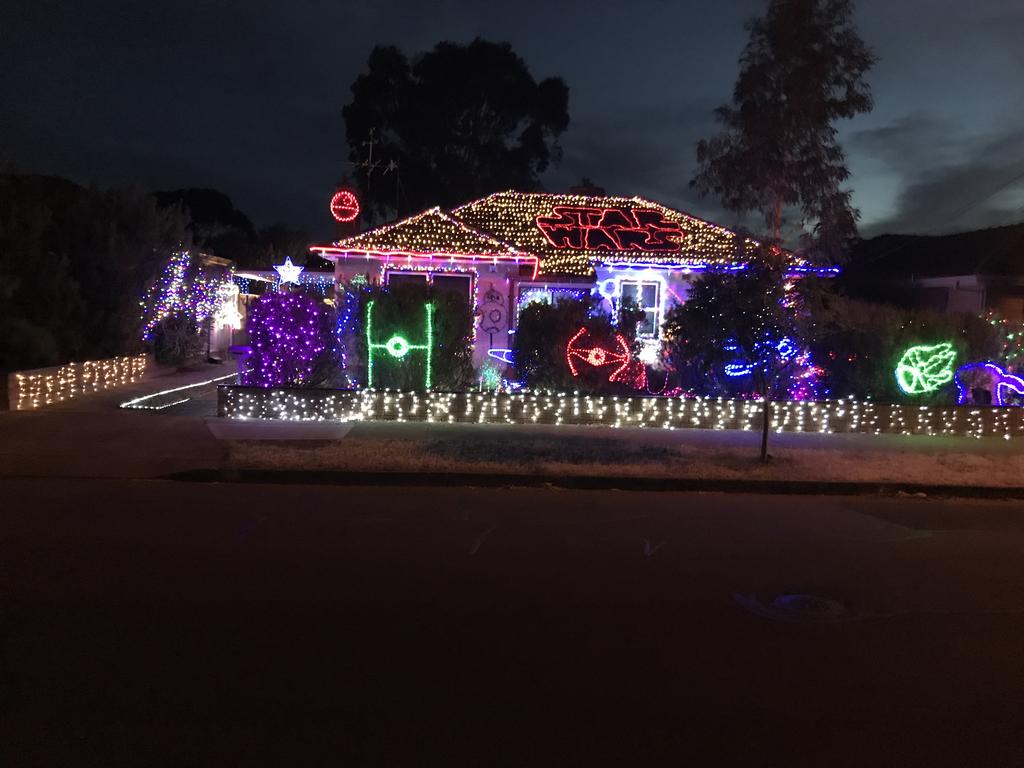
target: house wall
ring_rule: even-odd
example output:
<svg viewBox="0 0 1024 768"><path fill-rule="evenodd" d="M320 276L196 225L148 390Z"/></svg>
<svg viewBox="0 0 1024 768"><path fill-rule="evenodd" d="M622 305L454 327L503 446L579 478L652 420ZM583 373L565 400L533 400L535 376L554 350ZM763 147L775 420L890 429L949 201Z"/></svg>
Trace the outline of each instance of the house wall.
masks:
<svg viewBox="0 0 1024 768"><path fill-rule="evenodd" d="M986 295L985 287L974 274L958 276L920 278L915 281L924 291L925 303L930 307L940 311L956 313L981 314L985 311Z"/></svg>
<svg viewBox="0 0 1024 768"><path fill-rule="evenodd" d="M335 261L335 285L344 283L359 275L366 276L370 284L378 284L390 273L401 273L405 271L425 272L429 281L434 274L450 272L466 273L472 276L472 294L470 301L474 314L473 365L478 368L490 359L488 351L492 349L505 349L511 346L510 335L514 295L513 286L518 279L520 266L512 262L500 262L460 263L448 266L443 262L391 261L385 269L384 260L373 257L355 256Z"/></svg>
<svg viewBox="0 0 1024 768"><path fill-rule="evenodd" d="M658 298L653 325L657 330L652 336L652 343L656 343L666 312L673 306L686 300L692 283L699 273L682 269L657 269L648 267L597 265L595 281L564 282L521 278L519 265L501 262L461 263L448 268L442 263L392 261L385 267L385 261L378 257L353 256L335 261L335 285L343 284L362 274L370 284L378 284L390 274L408 271L426 272L428 278L451 270L473 275L474 336L473 363L478 368L487 362L497 362L488 355L489 350L511 349L518 312L517 305L520 293L525 290L578 291L585 294L595 289L603 296L609 314L618 307L623 282L657 285Z"/></svg>

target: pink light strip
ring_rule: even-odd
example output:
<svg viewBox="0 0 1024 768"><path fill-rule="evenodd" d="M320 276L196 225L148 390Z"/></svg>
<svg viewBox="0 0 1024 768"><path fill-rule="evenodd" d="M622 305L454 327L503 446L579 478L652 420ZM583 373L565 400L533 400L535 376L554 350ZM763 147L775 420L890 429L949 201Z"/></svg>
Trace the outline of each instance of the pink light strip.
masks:
<svg viewBox="0 0 1024 768"><path fill-rule="evenodd" d="M381 257L385 259L385 264L390 264L393 260L404 259L413 259L426 261L427 263L464 261L496 263L500 261L512 261L517 264L524 262L533 264L533 271L531 279L536 279L539 269L539 257L527 254L511 255L504 254L486 256L482 255L420 252L406 251L386 251L320 246L312 246L310 250L324 255L329 254L346 257L351 256L366 256Z"/></svg>

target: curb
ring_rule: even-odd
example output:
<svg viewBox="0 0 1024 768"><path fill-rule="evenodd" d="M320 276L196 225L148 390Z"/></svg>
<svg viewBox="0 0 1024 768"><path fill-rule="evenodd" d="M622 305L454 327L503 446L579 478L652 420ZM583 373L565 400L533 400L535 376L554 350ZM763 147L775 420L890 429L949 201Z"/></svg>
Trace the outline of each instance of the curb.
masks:
<svg viewBox="0 0 1024 768"><path fill-rule="evenodd" d="M885 482L878 483L692 479L587 476L554 476L513 474L493 475L465 473L362 472L289 470L207 469L185 471L162 476L166 480L206 483L241 483L412 487L505 487L556 488L570 490L609 490L663 492L695 492L802 495L885 496L914 495L932 497L994 499L1024 499L1024 487L1004 487L920 484Z"/></svg>

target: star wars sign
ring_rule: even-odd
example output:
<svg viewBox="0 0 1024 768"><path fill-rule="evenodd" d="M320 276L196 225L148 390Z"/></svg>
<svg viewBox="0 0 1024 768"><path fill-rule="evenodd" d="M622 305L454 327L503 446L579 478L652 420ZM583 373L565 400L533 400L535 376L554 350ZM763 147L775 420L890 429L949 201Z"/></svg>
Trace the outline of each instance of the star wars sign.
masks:
<svg viewBox="0 0 1024 768"><path fill-rule="evenodd" d="M666 219L661 211L651 208L609 207L555 206L551 215L537 217L536 224L546 238L555 248L591 251L601 250L616 251L634 251L658 254L679 252L684 234L680 224Z"/></svg>

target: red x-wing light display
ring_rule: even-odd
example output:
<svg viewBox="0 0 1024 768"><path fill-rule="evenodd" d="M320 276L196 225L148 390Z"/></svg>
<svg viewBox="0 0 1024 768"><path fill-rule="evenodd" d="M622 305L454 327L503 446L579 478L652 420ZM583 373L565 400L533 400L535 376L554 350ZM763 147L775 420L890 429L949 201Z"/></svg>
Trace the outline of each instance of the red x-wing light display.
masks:
<svg viewBox="0 0 1024 768"><path fill-rule="evenodd" d="M551 215L536 217L536 224L550 244L556 248L578 250L636 251L657 254L681 251L681 241L685 234L680 224L666 219L661 211L651 208L555 206Z"/></svg>

